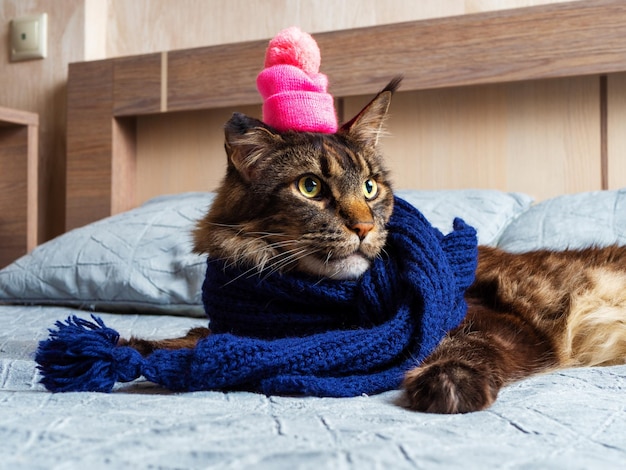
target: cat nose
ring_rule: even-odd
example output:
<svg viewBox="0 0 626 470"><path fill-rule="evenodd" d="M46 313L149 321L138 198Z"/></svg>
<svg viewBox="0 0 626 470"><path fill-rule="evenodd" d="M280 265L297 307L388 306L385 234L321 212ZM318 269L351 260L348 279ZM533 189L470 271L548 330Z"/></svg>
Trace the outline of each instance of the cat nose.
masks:
<svg viewBox="0 0 626 470"><path fill-rule="evenodd" d="M362 241L367 235L374 227L374 222L359 222L350 226L350 229L357 234Z"/></svg>

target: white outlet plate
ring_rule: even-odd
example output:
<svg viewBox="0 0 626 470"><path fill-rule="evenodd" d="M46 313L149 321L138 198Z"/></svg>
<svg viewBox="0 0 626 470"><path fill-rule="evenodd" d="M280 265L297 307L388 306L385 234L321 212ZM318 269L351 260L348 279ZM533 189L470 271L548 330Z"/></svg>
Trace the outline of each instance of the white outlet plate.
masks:
<svg viewBox="0 0 626 470"><path fill-rule="evenodd" d="M11 61L20 61L45 58L47 54L47 13L32 15L16 18L11 21L10 28L11 54Z"/></svg>

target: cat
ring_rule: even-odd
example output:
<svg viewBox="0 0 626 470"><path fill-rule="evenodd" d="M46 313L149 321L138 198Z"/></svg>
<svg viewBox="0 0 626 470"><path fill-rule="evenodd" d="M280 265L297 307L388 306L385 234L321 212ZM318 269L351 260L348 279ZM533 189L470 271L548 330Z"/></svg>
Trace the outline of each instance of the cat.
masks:
<svg viewBox="0 0 626 470"><path fill-rule="evenodd" d="M391 99L402 79L395 78L361 111L334 134L295 132L280 133L256 119L237 113L225 124L225 146L228 162L227 171L210 209L194 231L195 250L259 272L296 270L313 276L337 279L358 279L382 251L386 240L386 224L393 210L393 191L379 144ZM401 404L410 410L439 413L463 413L485 409L492 404L503 386L535 374L566 367L617 364L626 361L626 247L593 248L555 252L543 250L515 255L492 247L480 246L475 282L465 293L469 312L460 326L449 333L425 361L406 373L402 386ZM193 346L211 332L208 328L194 328L183 338L155 341L132 338L120 341L147 355L159 348L173 349Z"/></svg>

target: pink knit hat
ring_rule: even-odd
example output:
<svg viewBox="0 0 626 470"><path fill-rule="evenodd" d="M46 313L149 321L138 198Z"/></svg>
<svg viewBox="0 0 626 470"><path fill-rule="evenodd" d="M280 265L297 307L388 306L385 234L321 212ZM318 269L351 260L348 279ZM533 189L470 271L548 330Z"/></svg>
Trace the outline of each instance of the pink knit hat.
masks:
<svg viewBox="0 0 626 470"><path fill-rule="evenodd" d="M257 87L263 99L263 122L281 131L289 130L328 133L337 132L337 118L335 113L333 97L327 92L328 80L324 74L318 73L321 60L318 45L310 35L295 27L290 27L277 34L270 42L266 52L265 69L257 76Z"/></svg>

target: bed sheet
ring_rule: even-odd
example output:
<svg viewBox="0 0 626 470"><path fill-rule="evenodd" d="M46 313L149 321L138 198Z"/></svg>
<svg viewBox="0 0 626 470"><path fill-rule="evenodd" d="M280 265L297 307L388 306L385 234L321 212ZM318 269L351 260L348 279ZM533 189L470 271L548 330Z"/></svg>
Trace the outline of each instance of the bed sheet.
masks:
<svg viewBox="0 0 626 470"><path fill-rule="evenodd" d="M462 415L430 415L406 411L395 404L399 392L351 398L272 397L242 392L203 392L172 394L141 380L117 388L113 393L49 393L41 386L33 358L38 341L47 337L47 328L75 313L88 319L89 313L61 307L0 306L0 468L23 469L119 468L206 469L265 468L290 469L516 468L621 469L626 461L626 366L575 369L531 378L505 388L494 406L486 411ZM174 316L101 314L105 322L125 335L164 337L180 334L191 327L204 324L203 319Z"/></svg>

